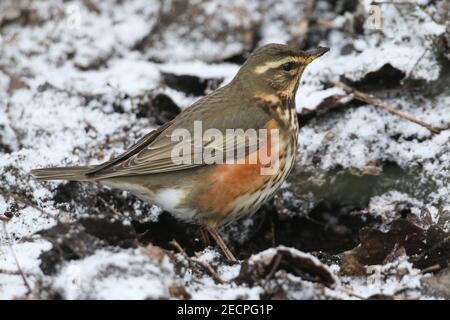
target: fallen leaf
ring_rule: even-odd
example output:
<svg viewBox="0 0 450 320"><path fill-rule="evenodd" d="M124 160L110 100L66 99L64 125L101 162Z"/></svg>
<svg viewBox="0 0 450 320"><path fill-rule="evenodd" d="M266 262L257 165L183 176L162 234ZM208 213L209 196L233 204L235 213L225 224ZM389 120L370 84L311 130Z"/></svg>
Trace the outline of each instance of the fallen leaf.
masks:
<svg viewBox="0 0 450 320"><path fill-rule="evenodd" d="M278 270L283 270L288 273L292 274L308 281L317 282L321 283L328 287L335 285L335 279L327 267L323 264L315 257L309 254L293 249L282 246L275 248L269 249L258 254L252 256L244 262L237 280L239 282L254 282L262 279L267 280L274 276Z"/></svg>

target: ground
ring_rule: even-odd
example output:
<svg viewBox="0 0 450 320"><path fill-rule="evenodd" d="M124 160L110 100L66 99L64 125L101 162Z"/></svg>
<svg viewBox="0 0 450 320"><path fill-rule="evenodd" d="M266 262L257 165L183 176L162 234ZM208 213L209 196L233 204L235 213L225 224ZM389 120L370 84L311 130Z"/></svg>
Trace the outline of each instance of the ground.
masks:
<svg viewBox="0 0 450 320"><path fill-rule="evenodd" d="M0 2L0 221L0 299L369 299L429 299L450 298L450 186L450 6L446 0L418 0L372 5L371 1L337 0L229 1L216 0L153 2L142 0L110 0L56 1L10 0ZM172 118L199 98L230 81L252 49L269 42L289 43L305 49L321 45L332 50L307 68L296 97L297 112L301 126L297 162L293 173L274 198L253 216L221 230L240 263L228 263L214 246L204 247L197 227L179 222L155 206L142 202L128 193L95 185L70 182L37 182L28 175L31 168L86 163L96 164L120 153L146 133ZM335 85L338 80L434 127L435 132L382 109L378 103L361 101Z"/></svg>

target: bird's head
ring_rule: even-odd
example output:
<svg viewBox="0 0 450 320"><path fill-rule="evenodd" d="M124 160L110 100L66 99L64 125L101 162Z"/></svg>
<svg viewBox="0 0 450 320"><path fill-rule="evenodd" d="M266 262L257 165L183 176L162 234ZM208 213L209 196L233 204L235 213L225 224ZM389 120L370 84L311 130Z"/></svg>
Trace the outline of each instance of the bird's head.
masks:
<svg viewBox="0 0 450 320"><path fill-rule="evenodd" d="M307 51L303 51L287 45L277 44L269 44L259 48L252 53L241 68L236 77L237 80L246 83L246 87L252 90L268 93L275 93L281 96L290 97L296 92L302 74L307 65L330 50L327 48L321 47Z"/></svg>

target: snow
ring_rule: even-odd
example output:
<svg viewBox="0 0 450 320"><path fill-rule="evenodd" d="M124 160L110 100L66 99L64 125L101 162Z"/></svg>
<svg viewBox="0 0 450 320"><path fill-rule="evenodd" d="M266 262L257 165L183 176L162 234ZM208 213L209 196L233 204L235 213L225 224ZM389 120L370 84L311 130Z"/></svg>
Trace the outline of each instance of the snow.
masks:
<svg viewBox="0 0 450 320"><path fill-rule="evenodd" d="M368 298L373 295L379 294L390 295L394 296L403 291L411 291L410 295L411 299L416 299L420 297L420 270L414 268L410 262L405 257L401 257L395 261L382 266L370 266L368 272L370 272L370 276L356 280L344 277L340 279L340 285L345 287L349 285L351 280L352 293L358 297L364 298ZM387 275L393 275L387 279L386 278Z"/></svg>
<svg viewBox="0 0 450 320"><path fill-rule="evenodd" d="M173 299L170 288L183 287L192 299L261 299L277 280L289 299L358 299L377 294L396 295L405 298L428 298L421 290L422 274L405 255L383 265L368 266L369 276L341 276L339 265L322 261L311 253L283 245L247 255L250 264L260 259L271 260L278 249L288 250L292 255L308 259L328 270L337 282L332 289L278 269L267 285L236 282L243 264L228 265L217 249L209 247L194 253L192 258L209 264L225 282L220 284L205 270L193 270L184 255L165 252L161 260L144 253L147 243L143 240L134 247L103 242L92 254L62 261L54 274L43 274L41 254L52 249L54 245L36 233L64 223L77 223L80 217L119 219L124 226L132 227L136 221L146 226L149 234L160 227L162 210L156 206L146 205L124 192L118 192L92 185L75 186L61 182L39 182L30 178L29 171L37 167L100 163L125 150L132 143L157 126L153 120L136 116L150 94L166 94L183 110L199 98L166 86L162 74L190 75L205 79L222 79L221 86L230 82L239 69L239 65L229 61L255 47L272 42L283 43L296 40L295 33L302 16L305 1L238 1L227 3L215 0L192 1L189 8L177 7L175 2L150 2L143 0L130 0L123 4L92 0L101 13L89 12L82 1L32 1L29 9L36 20L15 22L0 27L0 221L0 299L27 297L77 299ZM418 220L425 209L430 214L431 222L449 231L450 221L443 219L443 212L450 210L450 145L450 101L441 39L447 31L444 19L437 19L445 1L420 1L420 6L381 4L383 27L379 31L365 27L358 33L351 28L356 12L339 12L327 2L319 1L314 14L334 24L313 44L330 47L331 51L307 67L296 95L297 110L300 115L319 112L300 129L297 165L303 172L314 173L310 179L320 187L324 173L362 172L381 163L379 174L390 164L397 166L413 181L382 190L371 197L362 212L380 221L382 232L398 217L397 206L405 204ZM388 64L405 74L400 91L382 87L370 92L390 105L444 130L437 134L371 105L353 105L343 90L327 85L329 80L358 82ZM294 219L314 209L317 200L311 190L300 199L295 188L305 182L289 180L278 196L288 203L305 209L285 216L283 208L276 209L282 219ZM226 241L238 243L238 247L247 248L260 224L257 218L247 218L224 235ZM341 97L337 110L317 110L327 98ZM13 75L26 85L13 89ZM30 294L19 270L19 265L32 290ZM361 7L367 11L372 1L364 0ZM172 12L178 12L178 19L173 19Z"/></svg>
<svg viewBox="0 0 450 320"><path fill-rule="evenodd" d="M387 220L392 221L394 217L392 215L395 211L397 204L407 204L411 206L410 209L413 214L419 216L420 210L424 205L422 202L415 199L404 193L396 191L392 191L384 194L380 196L373 197L370 202L368 209L371 215L380 217Z"/></svg>
<svg viewBox="0 0 450 320"><path fill-rule="evenodd" d="M376 71L388 63L397 69L403 71L409 78L430 81L437 80L440 74L441 67L438 61L438 54L435 48L438 41L445 31L445 26L434 22L431 17L417 6L399 5L384 3L381 5L382 29L378 30L365 29L364 34L355 37L349 38L343 33L335 30L331 31L326 42L320 44L330 47L331 51L325 56L311 64L306 70L303 77L304 81L303 90L299 90L297 94L297 108L299 112L304 108L313 109L317 104L317 94L322 95L323 87L322 83L331 80L337 80L343 75L348 79L355 81L360 80L368 73ZM333 22L338 27L344 27L351 17L337 16ZM348 45L353 48L350 54L342 54L343 48ZM363 3L366 11L372 5L372 1L368 0Z"/></svg>
<svg viewBox="0 0 450 320"><path fill-rule="evenodd" d="M51 248L51 244L47 241L39 240L32 242L16 243L10 239L6 241L2 239L0 247L0 267L1 271L0 280L0 299L3 300L14 298L19 298L24 296L28 293L28 289L23 280L20 274L17 263L18 262L23 273L28 282L32 283L37 280L42 276L42 272L39 267L40 261L39 257L41 253ZM17 262L14 257L14 254L17 259Z"/></svg>
<svg viewBox="0 0 450 320"><path fill-rule="evenodd" d="M219 78L224 78L224 85L233 79L239 68L237 65L229 63L212 64L208 64L204 62L200 61L191 61L189 62L168 62L160 65L160 70L164 72L168 72L174 74L181 75L186 74L200 77L201 78L212 78L210 79Z"/></svg>
<svg viewBox="0 0 450 320"><path fill-rule="evenodd" d="M131 96L136 96L142 93L149 88L157 86L160 80L159 74L158 70L154 64L141 60L126 58L115 61L110 61L105 69L84 72L81 74L77 73L72 77L68 77L61 83L54 81L50 82L57 87L80 92L89 92L90 94L99 95L108 93L112 94L116 91L127 94Z"/></svg>
<svg viewBox="0 0 450 320"><path fill-rule="evenodd" d="M82 260L68 263L64 266L58 275L49 285L65 299L103 299L107 300L122 299L155 299L168 298L168 286L171 284L173 275L173 265L165 258L159 265L154 263L140 253L139 250L124 250L121 252L113 252L105 250L99 250L92 255ZM122 272L127 269L126 273Z"/></svg>
<svg viewBox="0 0 450 320"><path fill-rule="evenodd" d="M331 97L335 95L345 95L345 92L341 89L335 87L319 91L315 91L315 87L310 87L306 86L301 88L302 90L297 91L296 99L301 103L301 107L297 109L301 112L305 108L312 110L316 109L317 106L327 98ZM303 103L305 101L309 102L307 106L304 106ZM311 89L315 93L311 94Z"/></svg>

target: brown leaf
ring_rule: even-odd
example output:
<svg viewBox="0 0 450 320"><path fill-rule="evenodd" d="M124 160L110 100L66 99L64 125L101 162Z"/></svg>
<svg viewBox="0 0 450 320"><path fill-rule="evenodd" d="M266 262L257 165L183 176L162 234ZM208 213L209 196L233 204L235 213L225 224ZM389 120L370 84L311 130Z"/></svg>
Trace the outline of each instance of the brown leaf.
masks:
<svg viewBox="0 0 450 320"><path fill-rule="evenodd" d="M83 2L87 9L91 12L93 12L98 15L102 13L101 12L97 5L90 0L83 0Z"/></svg>
<svg viewBox="0 0 450 320"><path fill-rule="evenodd" d="M443 266L447 265L450 259L450 233L444 231L436 225L431 226L427 229L420 227L410 220L401 218L392 222L389 230L386 233L376 229L371 229L365 228L360 231L360 245L346 253L353 256L357 261L363 265L369 265L384 264L394 260L398 256L406 254L410 256L415 267L422 269L435 265L439 265Z"/></svg>
<svg viewBox="0 0 450 320"><path fill-rule="evenodd" d="M319 111L321 111L333 109L337 107L347 96L346 95L336 94L335 94L324 99L315 109Z"/></svg>
<svg viewBox="0 0 450 320"><path fill-rule="evenodd" d="M302 252L283 247L279 247L274 250L269 249L251 257L243 263L237 282L242 282L251 283L262 279L267 280L273 277L278 270L282 270L309 281L318 282L330 287L335 284L335 279L326 266L321 263L318 259Z"/></svg>
<svg viewBox="0 0 450 320"><path fill-rule="evenodd" d="M375 160L367 163L364 167L360 169L358 168L354 168L350 169L350 173L353 175L358 176L379 176L383 171L383 162L378 160L379 161Z"/></svg>
<svg viewBox="0 0 450 320"><path fill-rule="evenodd" d="M14 73L5 69L2 67L0 67L0 72L2 72L10 78L9 88L8 89L9 93L11 93L15 91L16 90L24 88L29 88L28 84L24 82L21 78Z"/></svg>
<svg viewBox="0 0 450 320"><path fill-rule="evenodd" d="M190 293L188 292L184 286L171 286L173 287L169 287L169 292L170 296L176 298L184 300L190 300L192 297Z"/></svg>
<svg viewBox="0 0 450 320"><path fill-rule="evenodd" d="M167 256L167 252L163 249L157 246L150 245L146 246L148 247L142 248L141 252L146 256L150 258L153 262L154 261L158 263L161 263L166 256Z"/></svg>
<svg viewBox="0 0 450 320"><path fill-rule="evenodd" d="M361 264L355 256L356 255L350 254L344 254L342 260L340 268L339 275L344 276L365 276L367 272L365 266Z"/></svg>
<svg viewBox="0 0 450 320"><path fill-rule="evenodd" d="M445 299L450 299L450 269L447 268L432 276L422 278L422 283L426 291L433 295L437 295Z"/></svg>

